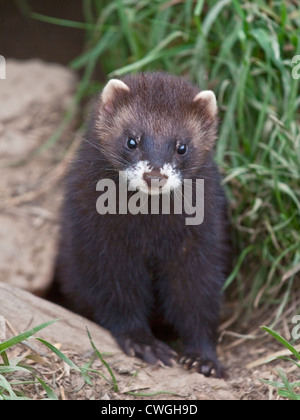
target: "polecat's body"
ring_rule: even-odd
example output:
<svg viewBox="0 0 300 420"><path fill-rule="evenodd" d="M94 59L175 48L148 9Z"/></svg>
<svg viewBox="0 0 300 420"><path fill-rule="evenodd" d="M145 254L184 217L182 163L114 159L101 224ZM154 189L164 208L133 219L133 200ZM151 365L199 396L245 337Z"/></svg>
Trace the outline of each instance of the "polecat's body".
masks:
<svg viewBox="0 0 300 420"><path fill-rule="evenodd" d="M114 80L108 83L96 107L84 141L68 176L62 223L62 243L59 255L59 277L63 292L72 302L75 309L84 313L112 332L122 349L128 354L139 356L150 363L162 362L169 365L173 354L168 346L155 338L151 328L158 318L171 326L183 342L183 362L187 368L196 365L198 371L208 376L213 369L218 377L223 373L215 352L221 291L230 263L230 250L228 238L225 197L219 183L219 176L213 158L216 124L216 105L214 95L209 91L199 92L197 88L183 79L158 73L124 77L123 82ZM176 189L184 179L204 179L204 222L199 225L186 225L186 214L124 214L99 214L95 209L100 193L95 189L99 180L108 178L119 184L119 171L124 171L131 182L146 194L168 193L168 189ZM152 179L164 182L159 188L149 186Z"/></svg>

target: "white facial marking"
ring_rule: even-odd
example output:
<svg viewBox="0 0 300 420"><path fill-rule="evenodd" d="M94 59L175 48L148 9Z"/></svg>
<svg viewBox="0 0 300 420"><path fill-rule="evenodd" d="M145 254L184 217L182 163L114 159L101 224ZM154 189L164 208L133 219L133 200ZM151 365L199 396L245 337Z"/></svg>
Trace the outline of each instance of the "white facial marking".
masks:
<svg viewBox="0 0 300 420"><path fill-rule="evenodd" d="M125 171L127 177L129 181L129 187L128 185L129 190L133 190L133 191L139 188L144 192L148 192L148 187L146 182L143 177L145 172L150 172L152 168L149 166L149 162L147 161L140 161L133 167L129 168Z"/></svg>
<svg viewBox="0 0 300 420"><path fill-rule="evenodd" d="M160 171L161 175L167 176L166 184L162 187L155 186L156 182L153 182L154 186L150 188L144 179L144 174L150 172L154 168L150 167L150 166L148 161L139 161L134 167L128 168L125 172L127 178L129 182L127 189L135 191L137 188L144 193L152 195L156 195L160 193L168 193L172 190L180 186L182 182L179 172L175 170L171 164L164 164Z"/></svg>
<svg viewBox="0 0 300 420"><path fill-rule="evenodd" d="M167 182L164 188L169 189L167 190L179 188L178 187L181 185L182 181L179 172L176 170L174 168L169 162L168 164L164 164L162 169L160 171L161 174L167 176L168 178Z"/></svg>

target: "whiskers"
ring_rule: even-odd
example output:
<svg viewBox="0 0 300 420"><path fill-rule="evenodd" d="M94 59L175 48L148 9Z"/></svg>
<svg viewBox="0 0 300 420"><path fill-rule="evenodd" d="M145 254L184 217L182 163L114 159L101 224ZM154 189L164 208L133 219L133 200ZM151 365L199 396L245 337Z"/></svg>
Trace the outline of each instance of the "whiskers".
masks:
<svg viewBox="0 0 300 420"><path fill-rule="evenodd" d="M113 149L103 145L99 146L98 146L92 142L85 138L81 139L87 143L99 152L99 155L94 156L93 158L98 161L101 161L105 163L105 169L109 169L116 172L127 169L130 164L130 162L129 162L121 156L117 154L117 152L113 150ZM118 168L113 167L111 163L111 159L108 159L108 156L117 164Z"/></svg>
<svg viewBox="0 0 300 420"><path fill-rule="evenodd" d="M191 179L195 180L198 179L211 180L215 181L215 170L214 166L210 165L204 165L198 164L200 165L188 167L181 170L182 175L183 179Z"/></svg>

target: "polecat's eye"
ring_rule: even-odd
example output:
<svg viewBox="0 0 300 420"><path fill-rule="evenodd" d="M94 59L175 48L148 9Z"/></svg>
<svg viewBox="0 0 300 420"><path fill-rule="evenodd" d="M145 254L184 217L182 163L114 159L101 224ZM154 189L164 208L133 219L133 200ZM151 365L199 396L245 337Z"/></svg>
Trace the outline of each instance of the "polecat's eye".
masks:
<svg viewBox="0 0 300 420"><path fill-rule="evenodd" d="M129 139L128 137L127 144L128 148L131 149L136 149L138 145L138 143L136 139L130 137Z"/></svg>
<svg viewBox="0 0 300 420"><path fill-rule="evenodd" d="M186 153L187 151L187 146L184 144L180 145L177 149L177 153L182 155Z"/></svg>

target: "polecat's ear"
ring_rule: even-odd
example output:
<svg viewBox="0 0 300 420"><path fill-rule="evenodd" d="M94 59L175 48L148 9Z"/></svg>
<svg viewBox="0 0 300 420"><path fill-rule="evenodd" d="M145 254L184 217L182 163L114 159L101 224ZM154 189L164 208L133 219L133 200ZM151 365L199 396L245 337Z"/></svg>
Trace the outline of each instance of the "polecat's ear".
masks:
<svg viewBox="0 0 300 420"><path fill-rule="evenodd" d="M216 117L217 113L217 102L216 97L213 91L209 90L205 90L200 92L194 97L193 102L198 103L202 105L206 111L209 118L213 120Z"/></svg>
<svg viewBox="0 0 300 420"><path fill-rule="evenodd" d="M111 79L106 85L103 90L101 95L103 104L107 111L111 111L113 101L118 93L118 91L125 91L129 92L130 90L128 86L123 82L121 80L115 79Z"/></svg>

